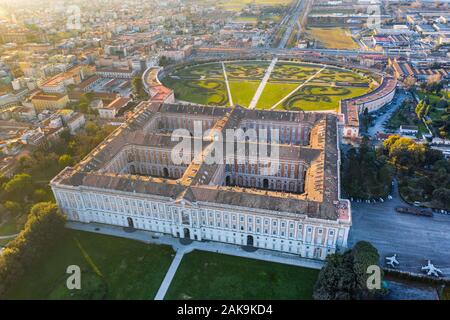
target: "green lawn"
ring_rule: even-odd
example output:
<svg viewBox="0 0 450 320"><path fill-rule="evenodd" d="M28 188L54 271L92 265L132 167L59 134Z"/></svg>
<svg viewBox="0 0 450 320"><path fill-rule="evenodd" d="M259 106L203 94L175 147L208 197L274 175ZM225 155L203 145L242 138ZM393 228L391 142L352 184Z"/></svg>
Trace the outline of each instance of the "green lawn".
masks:
<svg viewBox="0 0 450 320"><path fill-rule="evenodd" d="M229 81L230 90L234 104L238 104L242 106L248 107L261 81Z"/></svg>
<svg viewBox="0 0 450 320"><path fill-rule="evenodd" d="M322 67L322 66L314 64L299 63L293 62L287 62L279 61L275 66L271 74L269 81L280 82L278 81L289 82L294 82L299 84L305 81L319 71Z"/></svg>
<svg viewBox="0 0 450 320"><path fill-rule="evenodd" d="M187 101L200 104L211 105L216 105L223 106L228 105L228 97L225 82L220 80L181 80L174 78L166 77L163 82L167 86L173 89L175 94L176 99Z"/></svg>
<svg viewBox="0 0 450 320"><path fill-rule="evenodd" d="M257 109L269 109L296 88L301 83L274 83L268 82L265 87L261 95L257 105Z"/></svg>
<svg viewBox="0 0 450 320"><path fill-rule="evenodd" d="M184 256L170 287L166 295L166 299L262 299L266 300L279 299L311 299L313 290L319 271L315 270L244 258L199 251L194 251Z"/></svg>
<svg viewBox="0 0 450 320"><path fill-rule="evenodd" d="M50 252L44 253L40 262L30 267L27 274L10 291L7 295L7 299L74 299L78 298L135 299L153 299L168 269L173 258L173 250L167 246L150 245L127 239L71 230L67 230L64 235ZM78 265L81 269L81 290L68 290L65 285L68 275L65 269L70 265Z"/></svg>
<svg viewBox="0 0 450 320"><path fill-rule="evenodd" d="M301 109L307 111L311 111L316 110L320 111L331 110L337 110L339 106L339 102L343 99L359 96L367 92L369 88L349 87L334 87L311 82L301 88L281 104L277 109L290 110L296 110Z"/></svg>

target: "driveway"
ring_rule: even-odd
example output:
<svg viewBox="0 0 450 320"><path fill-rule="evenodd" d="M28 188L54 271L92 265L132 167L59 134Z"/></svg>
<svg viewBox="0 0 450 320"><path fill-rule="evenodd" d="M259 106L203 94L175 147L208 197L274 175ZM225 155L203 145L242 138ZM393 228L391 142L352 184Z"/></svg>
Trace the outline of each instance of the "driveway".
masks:
<svg viewBox="0 0 450 320"><path fill-rule="evenodd" d="M433 217L424 217L398 213L393 209L398 205L406 205L399 196L395 186L392 200L387 200L383 203L358 203L352 202L352 212L353 224L349 236L349 246L353 245L360 240L368 240L378 249L384 266L384 257L397 253L400 264L399 269L406 271L419 273L421 266L426 265L426 260L430 259L435 266L441 269L446 278L450 278L450 215L446 215L435 213Z"/></svg>

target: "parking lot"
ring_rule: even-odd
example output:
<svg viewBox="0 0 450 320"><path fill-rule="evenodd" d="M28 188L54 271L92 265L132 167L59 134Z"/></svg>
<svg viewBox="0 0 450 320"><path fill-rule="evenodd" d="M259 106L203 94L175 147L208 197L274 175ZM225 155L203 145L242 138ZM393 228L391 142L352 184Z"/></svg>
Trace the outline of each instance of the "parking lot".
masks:
<svg viewBox="0 0 450 320"><path fill-rule="evenodd" d="M395 211L395 206L406 205L399 196L396 187L392 199L381 203L358 203L352 202L352 214L353 224L349 237L349 246L354 245L357 241L364 240L371 242L379 251L384 266L384 256L392 256L395 252L400 264L399 269L412 272L421 272L421 266L426 265L426 260L430 259L435 266L441 269L445 277L450 278L450 215L435 213L433 217L416 216L408 214L400 214Z"/></svg>
<svg viewBox="0 0 450 320"><path fill-rule="evenodd" d="M385 124L390 118L393 114L401 105L404 100L408 99L412 99L412 96L401 89L399 89L396 94L392 102L373 114L374 118L373 122L373 126L369 127L368 134L373 137L379 132L382 133L386 133Z"/></svg>

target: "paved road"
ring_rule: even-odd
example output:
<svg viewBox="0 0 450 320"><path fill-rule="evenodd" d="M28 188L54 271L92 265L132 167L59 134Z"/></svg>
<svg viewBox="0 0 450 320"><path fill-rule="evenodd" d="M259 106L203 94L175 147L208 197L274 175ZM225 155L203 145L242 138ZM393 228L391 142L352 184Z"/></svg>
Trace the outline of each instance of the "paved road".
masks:
<svg viewBox="0 0 450 320"><path fill-rule="evenodd" d="M299 0L296 5L290 19L287 23L288 23L286 30L278 46L278 49L284 49L286 45L295 27L300 16L304 10L305 8L305 4L306 0ZM299 30L300 34L301 30Z"/></svg>
<svg viewBox="0 0 450 320"><path fill-rule="evenodd" d="M446 278L450 278L450 215L435 214L432 218L395 213L394 207L398 205L406 205L399 196L395 187L393 200L388 200L383 203L368 204L352 202L352 212L353 224L349 237L349 246L353 245L360 240L368 240L379 250L383 266L385 256L390 256L397 252L400 269L406 271L420 273L421 266L425 265L427 259L431 259L433 264L442 270Z"/></svg>
<svg viewBox="0 0 450 320"><path fill-rule="evenodd" d="M374 122L373 126L369 127L368 132L371 137L375 136L377 132L385 133L385 129L383 123L389 119L397 109L401 106L402 102L408 99L412 99L411 95L403 91L399 91L395 96L393 101L387 106L384 109L386 110L385 114L381 115L374 120Z"/></svg>

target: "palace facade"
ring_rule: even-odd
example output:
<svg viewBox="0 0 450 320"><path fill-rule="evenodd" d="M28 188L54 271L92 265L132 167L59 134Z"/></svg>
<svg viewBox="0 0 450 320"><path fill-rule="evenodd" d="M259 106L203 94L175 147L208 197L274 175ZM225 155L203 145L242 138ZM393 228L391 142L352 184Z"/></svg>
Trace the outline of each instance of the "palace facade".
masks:
<svg viewBox="0 0 450 320"><path fill-rule="evenodd" d="M350 201L340 198L339 173L340 157L337 128L337 116L333 114L259 110L249 110L237 106L229 108L143 102L138 106L135 115L109 136L83 160L74 167L67 167L50 182L59 207L69 220L87 223L93 222L146 230L199 241L208 240L280 251L314 259L324 259L327 255L347 246L347 239L351 223ZM206 157L217 154L217 145L230 143L230 139L219 139L228 129L239 130L244 133L245 152L243 158L233 157L211 163ZM174 161L172 152L180 141L173 141L173 131L182 128L188 137L192 137L192 145L197 145L188 154L189 162ZM268 130L268 142L257 141L247 136L248 131ZM194 134L196 123L205 130L210 129L209 133L199 138ZM271 151L276 142L278 152L277 161L273 161ZM278 130L278 140L273 142L271 133ZM264 144L270 149L266 154L261 151ZM231 144L237 151L237 142L232 139Z"/></svg>

